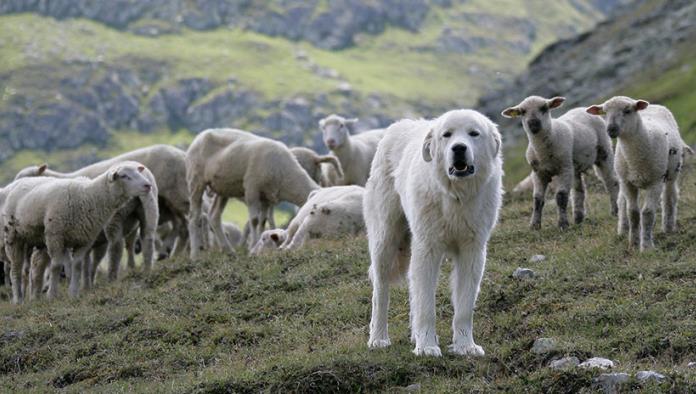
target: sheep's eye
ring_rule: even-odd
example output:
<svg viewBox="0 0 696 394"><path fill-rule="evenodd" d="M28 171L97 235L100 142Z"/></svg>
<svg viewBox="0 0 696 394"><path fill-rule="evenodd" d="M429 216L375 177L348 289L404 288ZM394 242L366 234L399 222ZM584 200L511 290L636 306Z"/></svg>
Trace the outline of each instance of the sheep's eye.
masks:
<svg viewBox="0 0 696 394"><path fill-rule="evenodd" d="M540 110L542 113L546 113L547 112L549 108L548 109L548 105L544 105L540 107Z"/></svg>
<svg viewBox="0 0 696 394"><path fill-rule="evenodd" d="M451 129L449 129L443 133L443 137L446 138L450 138L452 135L453 134Z"/></svg>
<svg viewBox="0 0 696 394"><path fill-rule="evenodd" d="M629 108L627 108L623 110L623 114L625 115L629 115L631 113L631 109Z"/></svg>
<svg viewBox="0 0 696 394"><path fill-rule="evenodd" d="M520 115L524 116L525 115L527 111L524 109L520 109L522 110L519 110Z"/></svg>
<svg viewBox="0 0 696 394"><path fill-rule="evenodd" d="M471 130L469 133L470 136L473 137L478 137L480 134L480 132L476 130Z"/></svg>

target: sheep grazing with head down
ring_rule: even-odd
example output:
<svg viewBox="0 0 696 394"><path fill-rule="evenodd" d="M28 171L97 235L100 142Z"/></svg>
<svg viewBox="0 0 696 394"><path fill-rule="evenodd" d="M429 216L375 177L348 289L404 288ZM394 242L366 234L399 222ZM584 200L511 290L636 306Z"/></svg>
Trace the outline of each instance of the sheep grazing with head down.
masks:
<svg viewBox="0 0 696 394"><path fill-rule="evenodd" d="M531 228L540 229L545 195L548 185L553 181L556 187L556 200L558 208L558 226L563 229L568 227L567 208L569 191L572 187L573 212L576 225L581 223L585 215L585 187L583 174L594 166L597 174L603 182L609 194L612 213L616 214L617 208L618 182L614 170L613 162L614 158L611 141L604 131L605 127L604 123L600 118L589 116L582 107L573 109L557 119L551 118L551 111L561 106L566 99L560 96L549 99L531 95L516 106L505 109L501 115L510 118L520 117L529 141L526 157L533 170L532 177L534 188L534 201Z"/></svg>
<svg viewBox="0 0 696 394"><path fill-rule="evenodd" d="M224 235L221 219L222 212L229 198L239 198L245 200L249 213L251 246L255 244L264 229L271 208L281 201L287 201L299 206L303 205L311 192L319 187L310 177L283 143L254 135L244 131L232 129L209 129L199 134L194 140L188 150L186 159L187 177L191 206L189 221L191 240L191 257L195 259L207 246L203 241L203 232L208 230L203 220L203 195L208 188L215 193L209 219L218 243L226 253L233 255L234 251Z"/></svg>
<svg viewBox="0 0 696 394"><path fill-rule="evenodd" d="M95 240L110 218L133 197L146 195L152 192L152 184L141 174L146 168L141 165L117 165L94 179L81 178L69 179L59 179L40 177L19 179L12 183L2 213L5 219L5 250L12 264L11 270L13 298L13 303L21 303L24 296L20 285L21 277L20 268L32 248L45 246L51 261L51 278L48 295L50 300L56 297L60 268L72 264L69 292L72 297L78 296L82 261L93 245Z"/></svg>
<svg viewBox="0 0 696 394"><path fill-rule="evenodd" d="M250 251L250 254L255 255L260 255L273 250L278 250L282 244L287 238L287 230L283 229L271 229L263 232L256 243Z"/></svg>
<svg viewBox="0 0 696 394"><path fill-rule="evenodd" d="M329 155L319 155L311 149L303 147L294 147L289 149L303 168L316 183L323 187L337 186L343 180L343 173L341 165L336 157Z"/></svg>
<svg viewBox="0 0 696 394"><path fill-rule="evenodd" d="M685 152L694 153L682 140L676 120L668 109L659 105L651 105L647 101L618 96L610 99L600 105L594 105L586 109L588 114L601 115L606 119L606 132L613 138L618 138L615 167L620 180L618 232L620 235L628 231L630 247L640 247L641 251L653 248L653 230L657 207L662 198L662 226L665 233L676 231L679 192L678 185L679 174L683 163ZM645 194L642 210L638 206L639 190L644 190Z"/></svg>
<svg viewBox="0 0 696 394"><path fill-rule="evenodd" d="M322 131L324 143L339 160L343 170L344 176L343 184L364 186L369 178L371 165L379 142L384 135L384 129L377 129L368 131L353 135L350 134L350 128L359 120L355 119L346 119L340 116L333 114L319 121L319 125Z"/></svg>

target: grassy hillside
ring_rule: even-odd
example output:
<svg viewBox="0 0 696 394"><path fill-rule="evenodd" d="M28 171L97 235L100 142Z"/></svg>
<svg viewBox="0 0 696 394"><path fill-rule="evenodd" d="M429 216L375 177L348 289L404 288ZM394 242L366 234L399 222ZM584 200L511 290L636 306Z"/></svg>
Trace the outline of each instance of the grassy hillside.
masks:
<svg viewBox="0 0 696 394"><path fill-rule="evenodd" d="M489 248L489 258L475 317L475 337L488 353L483 359L467 359L448 355L438 359L414 357L408 339L408 310L406 289L394 289L389 323L394 345L386 350L368 351L366 347L371 291L366 274L369 261L364 238L320 242L303 251L259 257L242 255L234 259L211 253L200 264L181 259L160 262L149 278L130 272L116 284L105 284L101 276L97 289L76 301L68 301L64 290L59 301L50 304L43 301L17 307L7 304L8 290L0 287L0 391L40 391L60 389L70 392L95 391L237 392L280 391L313 392L399 391L404 387L419 383L422 392L502 391L509 392L589 392L597 371L572 370L558 373L546 367L551 360L564 355L607 357L618 362L615 370L631 373L647 368L668 376L660 386L653 382L643 387L633 379L624 389L683 393L696 390L696 369L687 367L688 362L696 361L696 311L693 301L696 278L694 239L696 232L696 169L691 158L683 180L678 233L670 236L657 235L656 251L643 254L627 251L626 240L615 236L615 219L609 216L607 198L593 189L589 196L589 220L562 233L553 226L555 205L549 201L542 232L530 232L527 227L531 203L525 200L507 200ZM444 276L438 292L438 330L443 348L450 342L452 309ZM547 355L535 355L529 350L537 337L552 337L560 343L558 349ZM514 280L510 273L520 265L534 269L539 277L526 281ZM529 256L540 253L548 257L544 263L527 263Z"/></svg>

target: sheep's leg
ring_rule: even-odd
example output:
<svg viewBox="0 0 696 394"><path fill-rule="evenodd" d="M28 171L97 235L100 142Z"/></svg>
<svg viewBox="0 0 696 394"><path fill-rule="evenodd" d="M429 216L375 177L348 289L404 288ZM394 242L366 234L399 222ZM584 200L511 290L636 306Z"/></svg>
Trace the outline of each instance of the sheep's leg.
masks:
<svg viewBox="0 0 696 394"><path fill-rule="evenodd" d="M558 227L561 229L566 229L569 225L567 211L569 192L570 188L573 183L573 172L569 170L566 170L557 177L558 188L556 192L556 200L558 212Z"/></svg>
<svg viewBox="0 0 696 394"><path fill-rule="evenodd" d="M250 223L250 232L251 242L250 244L252 247L257 243L261 233L261 220L264 213L265 207L261 201L258 195L252 193L248 193L245 200L248 210L249 219Z"/></svg>
<svg viewBox="0 0 696 394"><path fill-rule="evenodd" d="M542 179L535 170L532 174L534 190L533 193L533 209L532 218L530 224L530 228L537 230L541 228L542 215L543 207L544 207L546 190L548 185L548 181Z"/></svg>
<svg viewBox="0 0 696 394"><path fill-rule="evenodd" d="M266 216L269 226L270 229L275 229L276 227L275 221L274 218L274 206L270 205L267 210Z"/></svg>
<svg viewBox="0 0 696 394"><path fill-rule="evenodd" d="M203 193L205 192L205 185L196 184L198 185L189 186L190 198L190 210L188 227L190 240L191 254L191 259L198 259L203 251L207 249L207 245L203 243L204 239L203 234L204 231L208 231L207 221L203 219L202 204Z"/></svg>
<svg viewBox="0 0 696 394"><path fill-rule="evenodd" d="M4 268L4 282L6 286L10 287L11 285L10 271L11 265L12 264L7 261L5 261L3 262Z"/></svg>
<svg viewBox="0 0 696 394"><path fill-rule="evenodd" d="M662 228L664 233L671 233L676 231L677 205L678 207L679 190L677 180L667 181L665 185L662 198Z"/></svg>
<svg viewBox="0 0 696 394"><path fill-rule="evenodd" d="M91 279L92 275L91 272L91 268L93 264L92 261L92 257L90 253L86 253L82 265L82 286L83 290L88 290L92 288L92 284Z"/></svg>
<svg viewBox="0 0 696 394"><path fill-rule="evenodd" d="M91 247L84 247L73 250L72 261L72 275L70 279L69 290L69 295L72 299L79 297L80 284L83 268L83 263L85 259L85 255L90 251Z"/></svg>
<svg viewBox="0 0 696 394"><path fill-rule="evenodd" d="M176 216L173 221L173 233L176 234L176 239L170 251L168 251L169 256L176 256L184 254L189 241L189 236L188 223L184 216Z"/></svg>
<svg viewBox="0 0 696 394"><path fill-rule="evenodd" d="M222 225L222 214L229 198L224 197L219 194L216 194L210 209L210 225L213 231L217 245L219 245L224 253L231 256L235 255L234 249L230 244L224 232Z"/></svg>
<svg viewBox="0 0 696 394"><path fill-rule="evenodd" d="M622 185L621 194L625 197L627 208L626 206L629 227L628 231L629 239L629 248L638 248L640 244L640 212L638 202L638 189L632 185L624 182Z"/></svg>
<svg viewBox="0 0 696 394"><path fill-rule="evenodd" d="M21 304L23 300L22 277L22 269L27 253L27 247L21 243L16 241L8 248L6 248L8 256L11 262L11 267L10 271L12 290L12 304Z"/></svg>
<svg viewBox="0 0 696 394"><path fill-rule="evenodd" d="M34 254L34 251L30 251L25 255L25 259L22 265L22 293L24 297L29 296L30 282L30 272L31 260Z"/></svg>
<svg viewBox="0 0 696 394"><path fill-rule="evenodd" d="M627 204L626 199L622 192L620 192L617 197L618 211L618 217L617 234L621 236L629 232L629 228L628 219Z"/></svg>
<svg viewBox="0 0 696 394"><path fill-rule="evenodd" d="M573 183L573 191L572 195L574 220L575 224L580 224L584 220L585 214L585 184L582 173L576 171Z"/></svg>
<svg viewBox="0 0 696 394"><path fill-rule="evenodd" d="M613 166L613 159L611 162L608 160L598 162L595 166L595 172L602 182L606 191L609 195L611 210L611 214L616 217L619 209L618 194L619 196L619 182L616 176Z"/></svg>
<svg viewBox="0 0 696 394"><path fill-rule="evenodd" d="M112 282L117 280L120 264L123 255L124 245L124 240L120 237L109 241L108 246L108 260L109 264L108 271L108 280Z"/></svg>
<svg viewBox="0 0 696 394"><path fill-rule="evenodd" d="M125 248L127 256L127 266L130 272L131 271L135 270L136 263L135 260L135 247L136 239L139 231L135 230L125 236L124 240L125 244ZM141 243L143 250L143 256L145 253L144 251L145 247L144 243L141 239Z"/></svg>
<svg viewBox="0 0 696 394"><path fill-rule="evenodd" d="M408 275L412 338L415 338L415 346L413 353L417 355L440 356L441 354L436 333L436 321L435 296L440 268L444 255L438 252L431 246L418 239L418 236L414 235L411 258Z"/></svg>
<svg viewBox="0 0 696 394"><path fill-rule="evenodd" d="M290 250L299 248L304 245L309 233L310 228L311 228L316 224L313 219L317 215L310 215L305 218L300 226L293 236L291 241L284 247L281 246L282 249ZM289 240L289 233L287 236Z"/></svg>
<svg viewBox="0 0 696 394"><path fill-rule="evenodd" d="M93 247L92 252L91 267L89 268L91 277L90 278L92 285L94 285L98 268L100 264L107 252L108 244L105 243L97 246Z"/></svg>
<svg viewBox="0 0 696 394"><path fill-rule="evenodd" d="M475 304L479 291L486 258L485 243L461 249L460 254L453 259L454 266L451 276L452 299L454 307L454 316L452 324L453 332L452 344L449 349L455 354L481 356L485 354L483 348L475 343L473 337L473 317Z"/></svg>
<svg viewBox="0 0 696 394"><path fill-rule="evenodd" d="M46 269L50 263L50 259L45 249L39 249L32 254L30 275L31 277L31 289L30 296L32 300L38 299L44 285L44 276Z"/></svg>
<svg viewBox="0 0 696 394"><path fill-rule="evenodd" d="M641 239L640 250L643 251L652 249L654 247L653 232L657 207L658 207L662 191L663 185L659 183L646 191L641 216Z"/></svg>
<svg viewBox="0 0 696 394"><path fill-rule="evenodd" d="M47 297L50 300L56 299L58 288L61 270L62 268L71 266L71 258L68 249L63 245L62 240L54 238L49 238L47 241L47 252L51 260L50 271L50 282ZM75 272L71 277L79 277L79 272Z"/></svg>

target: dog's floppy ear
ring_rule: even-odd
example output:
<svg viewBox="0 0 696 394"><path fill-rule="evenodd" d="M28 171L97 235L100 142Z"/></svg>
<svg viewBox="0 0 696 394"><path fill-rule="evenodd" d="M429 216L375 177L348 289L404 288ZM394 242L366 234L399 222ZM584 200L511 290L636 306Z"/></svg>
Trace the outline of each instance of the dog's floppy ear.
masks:
<svg viewBox="0 0 696 394"><path fill-rule="evenodd" d="M495 149L495 153L496 157L499 154L502 143L501 135L498 129L496 124L490 121L491 133L494 139L496 147Z"/></svg>
<svg viewBox="0 0 696 394"><path fill-rule="evenodd" d="M432 161L432 158L431 147L434 131L433 129L430 129L423 142L422 149L422 156L424 160L424 161L428 162Z"/></svg>

